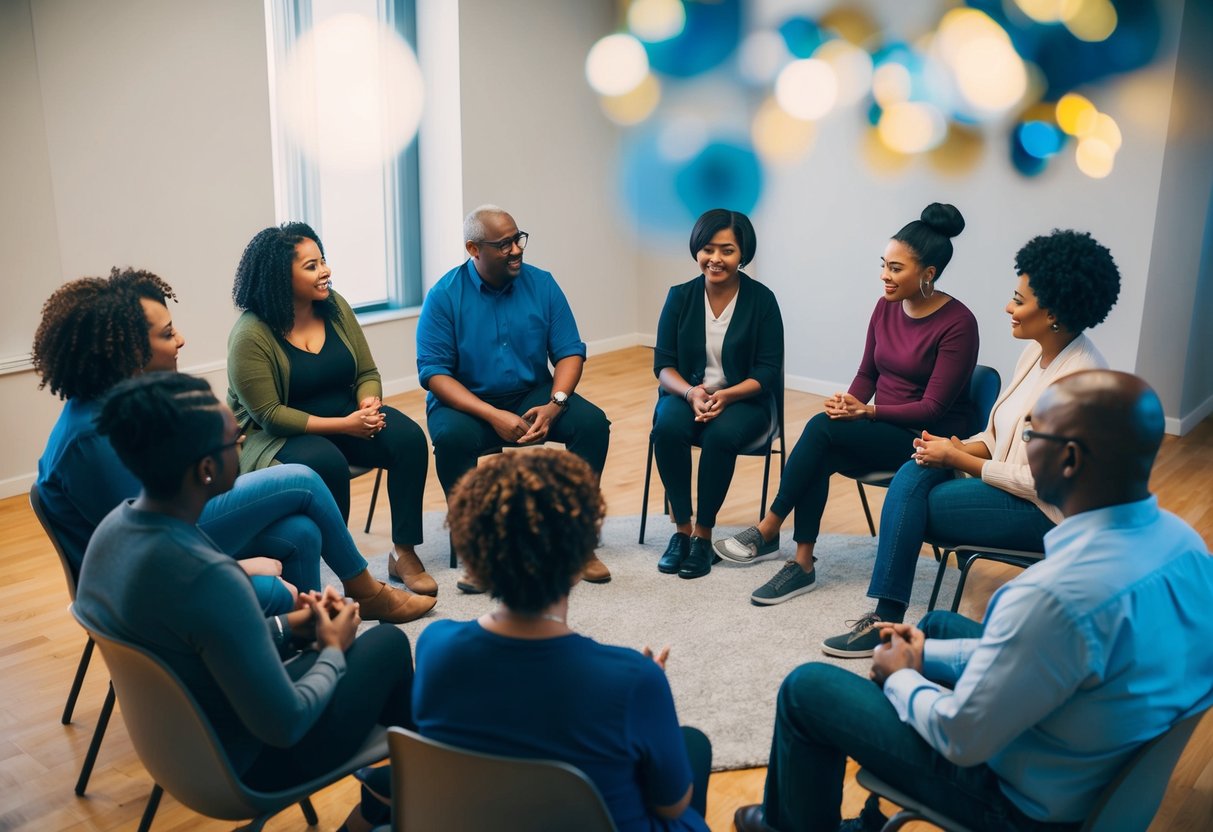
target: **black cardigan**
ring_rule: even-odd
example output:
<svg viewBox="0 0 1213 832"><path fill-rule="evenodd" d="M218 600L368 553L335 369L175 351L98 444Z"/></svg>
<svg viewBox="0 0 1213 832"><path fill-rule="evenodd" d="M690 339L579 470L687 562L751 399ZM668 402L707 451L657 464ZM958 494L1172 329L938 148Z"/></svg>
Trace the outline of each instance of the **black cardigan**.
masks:
<svg viewBox="0 0 1213 832"><path fill-rule="evenodd" d="M724 339L721 358L724 374L730 386L750 378L755 379L765 392L776 393L781 389L784 354L783 322L777 301L771 289L740 272L740 285L732 319ZM665 367L674 367L692 386L702 383L706 366L704 292L705 277L702 275L670 289L659 320L654 357L654 371L657 376Z"/></svg>

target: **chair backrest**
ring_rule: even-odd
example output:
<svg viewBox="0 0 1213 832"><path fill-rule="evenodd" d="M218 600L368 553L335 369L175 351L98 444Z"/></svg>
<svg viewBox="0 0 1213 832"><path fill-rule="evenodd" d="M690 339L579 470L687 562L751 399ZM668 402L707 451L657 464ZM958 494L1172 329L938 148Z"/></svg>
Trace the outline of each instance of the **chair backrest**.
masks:
<svg viewBox="0 0 1213 832"><path fill-rule="evenodd" d="M1144 830L1150 825L1165 794L1172 773L1189 739L1206 712L1202 711L1179 721L1161 735L1143 745L1121 769L1115 779L1104 788L1098 801L1082 827L1083 832L1119 832L1123 830Z"/></svg>
<svg viewBox="0 0 1213 832"><path fill-rule="evenodd" d="M560 761L511 758L469 751L428 739L404 728L389 728L388 739L392 764L393 830L444 829L492 829L501 832L561 832L574 829L584 832L614 832L616 827L597 788L579 769Z"/></svg>
<svg viewBox="0 0 1213 832"><path fill-rule="evenodd" d="M208 721L189 692L174 673L154 655L139 647L101 632L84 620L73 605L72 613L101 649L133 745L141 761L155 782L180 802L201 814L224 820L241 820L256 817L262 810L253 800L257 795L240 782Z"/></svg>
<svg viewBox="0 0 1213 832"><path fill-rule="evenodd" d="M70 600L75 601L78 576L72 562L68 557L56 530L46 512L42 503L38 486L35 484L30 487L29 499L32 510L50 541L57 554L67 582Z"/></svg>
<svg viewBox="0 0 1213 832"><path fill-rule="evenodd" d="M970 384L970 397L973 407L973 414L968 435L972 436L984 430L989 419L990 413L1001 390L1001 379L999 374L994 368L984 365L977 365L972 374Z"/></svg>

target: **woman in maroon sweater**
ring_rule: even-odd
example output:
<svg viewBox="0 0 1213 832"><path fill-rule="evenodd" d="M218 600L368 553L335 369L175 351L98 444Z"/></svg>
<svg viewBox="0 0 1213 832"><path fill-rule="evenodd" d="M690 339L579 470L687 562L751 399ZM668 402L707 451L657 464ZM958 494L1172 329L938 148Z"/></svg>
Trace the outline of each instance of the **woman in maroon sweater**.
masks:
<svg viewBox="0 0 1213 832"><path fill-rule="evenodd" d="M923 210L921 218L904 226L889 242L882 258L883 295L870 318L863 358L848 391L826 399L823 412L810 420L788 459L776 497L759 525L713 544L718 555L735 563L748 563L779 554L779 530L789 513L795 508L794 538L797 556L750 596L753 604L777 604L815 589L814 550L832 472L859 474L874 470L897 470L913 451L913 439L924 430L943 436L964 433L972 412L967 390L978 353L978 328L974 316L961 302L934 288L952 256L951 238L963 231L964 219L954 206L934 203Z"/></svg>

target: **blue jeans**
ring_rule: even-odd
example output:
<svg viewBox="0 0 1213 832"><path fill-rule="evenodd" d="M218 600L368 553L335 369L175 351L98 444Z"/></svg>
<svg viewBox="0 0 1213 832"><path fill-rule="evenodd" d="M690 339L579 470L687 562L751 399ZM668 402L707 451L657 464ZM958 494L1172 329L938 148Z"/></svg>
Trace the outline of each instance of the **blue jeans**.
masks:
<svg viewBox="0 0 1213 832"><path fill-rule="evenodd" d="M902 722L880 689L866 678L836 666L812 663L800 666L787 677L779 690L775 725L764 799L765 822L781 832L838 829L847 756L882 780L930 806L935 806L970 828L988 830L1017 830L1076 829L1077 825L1044 824L1027 818L1002 793L997 776L986 764L963 768L948 761L923 740L916 730ZM927 615L919 624L929 638L979 638L982 625L953 613L938 612Z"/></svg>
<svg viewBox="0 0 1213 832"><path fill-rule="evenodd" d="M198 524L220 549L238 559L263 555L283 563L282 577L302 591L320 589L319 561L322 557L342 582L347 581L367 568L367 563L358 550L331 494L320 477L312 470L302 465L282 464L240 475L231 490L210 500L204 508Z"/></svg>
<svg viewBox="0 0 1213 832"><path fill-rule="evenodd" d="M1034 504L975 478L955 479L953 470L922 467L911 459L899 469L888 490L881 513L877 555L868 592L869 597L909 604L919 552L924 541L971 544L1043 552L1043 537L1055 524Z"/></svg>

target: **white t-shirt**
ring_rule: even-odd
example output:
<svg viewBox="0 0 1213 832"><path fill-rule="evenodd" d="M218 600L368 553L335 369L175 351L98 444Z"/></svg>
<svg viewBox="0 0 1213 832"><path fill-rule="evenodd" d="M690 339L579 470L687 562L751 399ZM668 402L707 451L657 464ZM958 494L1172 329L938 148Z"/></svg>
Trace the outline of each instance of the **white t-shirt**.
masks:
<svg viewBox="0 0 1213 832"><path fill-rule="evenodd" d="M704 297L705 319L706 364L703 385L710 394L729 385L723 371L722 362L723 342L731 321L739 292L736 292L719 317L715 317L705 288Z"/></svg>

